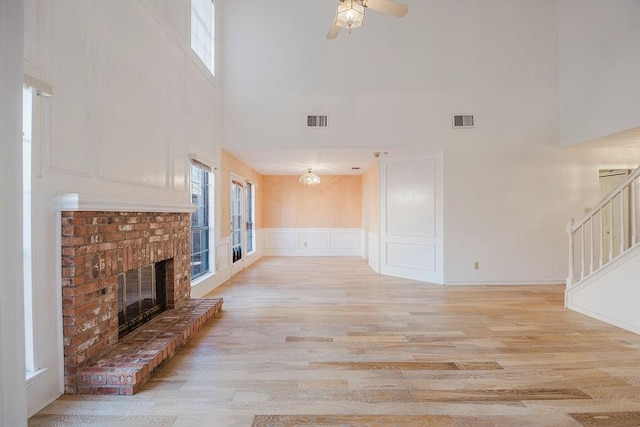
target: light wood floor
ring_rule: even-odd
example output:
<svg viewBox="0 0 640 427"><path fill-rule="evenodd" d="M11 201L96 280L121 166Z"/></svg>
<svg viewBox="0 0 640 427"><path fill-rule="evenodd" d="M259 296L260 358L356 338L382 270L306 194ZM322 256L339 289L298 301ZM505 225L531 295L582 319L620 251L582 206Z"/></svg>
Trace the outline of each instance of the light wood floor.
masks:
<svg viewBox="0 0 640 427"><path fill-rule="evenodd" d="M443 287L376 275L363 260L352 258L264 258L209 295L224 297L223 313L163 367L138 395L130 397L63 396L31 419L30 426L286 426L322 425L359 426L511 426L640 425L640 336L563 309L563 286Z"/></svg>

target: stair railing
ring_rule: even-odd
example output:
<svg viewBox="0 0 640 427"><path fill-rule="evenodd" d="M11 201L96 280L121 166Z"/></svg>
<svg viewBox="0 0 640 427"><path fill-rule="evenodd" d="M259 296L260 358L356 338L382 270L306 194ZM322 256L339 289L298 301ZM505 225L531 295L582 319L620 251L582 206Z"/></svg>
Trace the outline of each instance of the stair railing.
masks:
<svg viewBox="0 0 640 427"><path fill-rule="evenodd" d="M572 218L567 225L566 229L569 236L569 270L567 280L567 288L571 287L599 270L638 244L638 218L640 198L638 194L640 171L640 166L603 199L580 220L576 222Z"/></svg>

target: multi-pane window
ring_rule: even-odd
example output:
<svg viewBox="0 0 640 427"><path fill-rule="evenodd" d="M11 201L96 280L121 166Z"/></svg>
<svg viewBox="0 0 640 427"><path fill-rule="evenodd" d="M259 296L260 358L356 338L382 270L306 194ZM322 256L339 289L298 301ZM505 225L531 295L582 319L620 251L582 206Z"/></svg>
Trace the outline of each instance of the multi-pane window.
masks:
<svg viewBox="0 0 640 427"><path fill-rule="evenodd" d="M210 193L210 183L212 176L209 171L195 165L191 165L191 202L197 208L191 215L191 280L200 276L206 273L210 272L210 211L211 207L210 202L211 198Z"/></svg>
<svg viewBox="0 0 640 427"><path fill-rule="evenodd" d="M246 190L246 221L247 243L247 253L255 252L255 187L252 183L248 182Z"/></svg>
<svg viewBox="0 0 640 427"><path fill-rule="evenodd" d="M214 75L214 61L215 57L214 40L215 4L214 0L191 0L191 48L197 55L211 72Z"/></svg>
<svg viewBox="0 0 640 427"><path fill-rule="evenodd" d="M243 185L236 181L232 181L231 194L231 216L232 252L232 262L234 263L243 259L243 228L242 224L243 214L243 200L242 196L243 192Z"/></svg>

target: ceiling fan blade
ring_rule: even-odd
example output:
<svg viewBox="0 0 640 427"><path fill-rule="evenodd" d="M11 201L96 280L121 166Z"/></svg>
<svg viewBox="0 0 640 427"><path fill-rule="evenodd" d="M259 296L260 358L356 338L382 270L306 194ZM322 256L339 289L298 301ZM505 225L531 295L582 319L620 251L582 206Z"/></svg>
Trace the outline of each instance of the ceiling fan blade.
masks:
<svg viewBox="0 0 640 427"><path fill-rule="evenodd" d="M330 29L329 30L326 36L327 39L333 39L337 38L340 32L341 29L342 28L334 23Z"/></svg>
<svg viewBox="0 0 640 427"><path fill-rule="evenodd" d="M383 13L398 17L402 17L406 15L409 9L408 5L400 3L390 0L366 0L365 4L367 8Z"/></svg>

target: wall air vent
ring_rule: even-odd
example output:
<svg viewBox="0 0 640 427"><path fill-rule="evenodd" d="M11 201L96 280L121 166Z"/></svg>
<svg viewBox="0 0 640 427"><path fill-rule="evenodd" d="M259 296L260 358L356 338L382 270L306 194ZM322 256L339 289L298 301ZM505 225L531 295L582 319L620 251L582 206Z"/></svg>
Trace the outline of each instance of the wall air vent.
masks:
<svg viewBox="0 0 640 427"><path fill-rule="evenodd" d="M475 126L475 120L473 115L453 115L453 128L474 128Z"/></svg>
<svg viewBox="0 0 640 427"><path fill-rule="evenodd" d="M328 127L328 116L324 115L319 115L317 116L307 116L307 126L310 127Z"/></svg>

